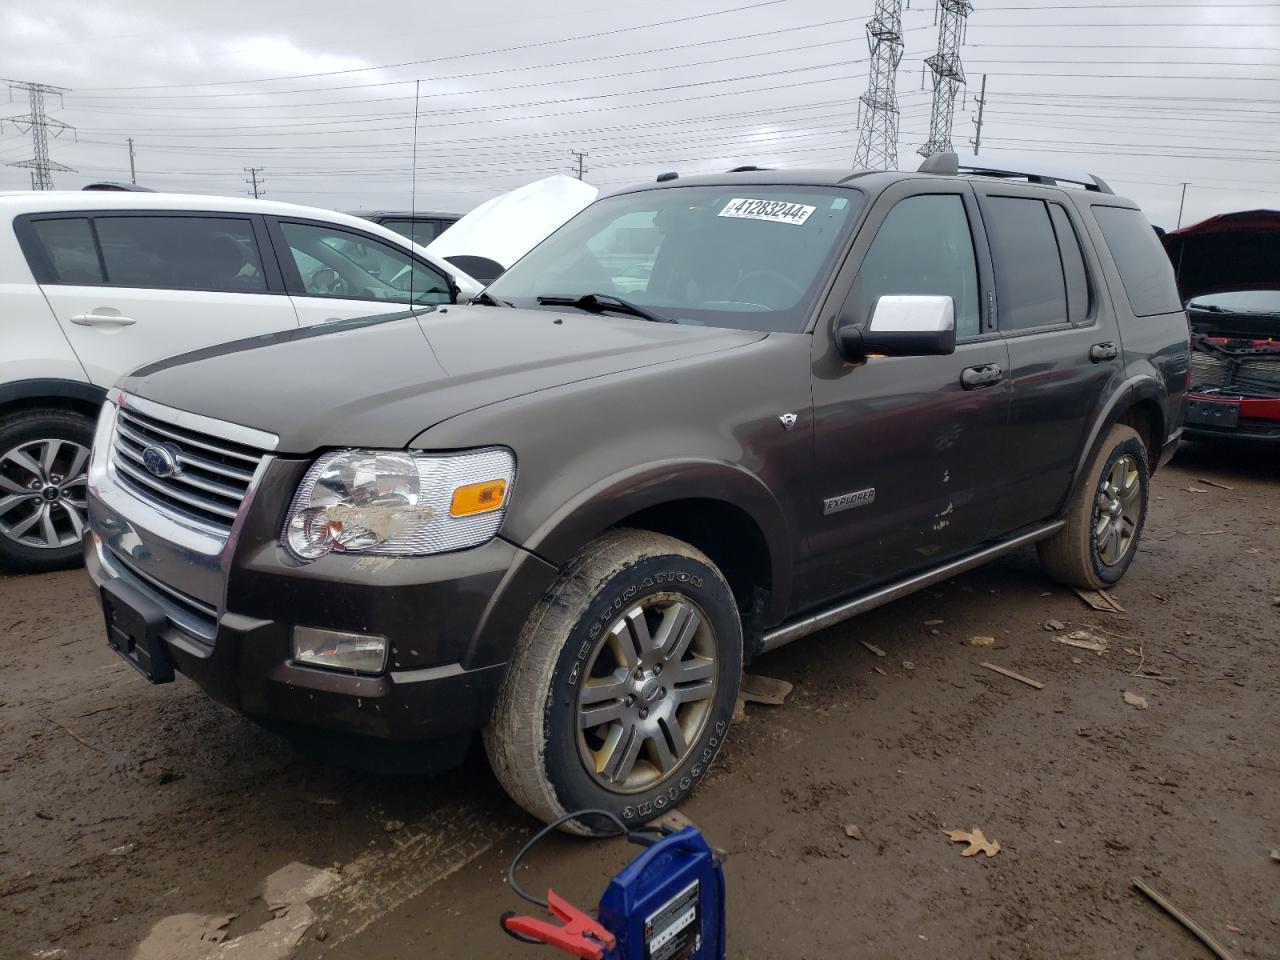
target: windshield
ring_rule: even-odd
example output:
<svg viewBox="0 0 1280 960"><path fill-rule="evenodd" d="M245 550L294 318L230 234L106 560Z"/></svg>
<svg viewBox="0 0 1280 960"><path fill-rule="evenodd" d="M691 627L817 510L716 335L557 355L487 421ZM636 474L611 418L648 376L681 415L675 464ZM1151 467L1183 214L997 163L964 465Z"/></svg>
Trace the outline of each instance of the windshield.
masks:
<svg viewBox="0 0 1280 960"><path fill-rule="evenodd" d="M1189 308L1204 307L1215 307L1227 311L1245 313L1280 314L1280 291L1272 290L1248 290L1204 295L1193 299L1188 303Z"/></svg>
<svg viewBox="0 0 1280 960"><path fill-rule="evenodd" d="M743 185L739 186L696 186L658 189L610 197L597 201L545 240L486 289L491 297L521 307L539 307L538 298L618 297L673 322L775 332L801 332L845 238L865 199L859 191L836 187Z"/></svg>

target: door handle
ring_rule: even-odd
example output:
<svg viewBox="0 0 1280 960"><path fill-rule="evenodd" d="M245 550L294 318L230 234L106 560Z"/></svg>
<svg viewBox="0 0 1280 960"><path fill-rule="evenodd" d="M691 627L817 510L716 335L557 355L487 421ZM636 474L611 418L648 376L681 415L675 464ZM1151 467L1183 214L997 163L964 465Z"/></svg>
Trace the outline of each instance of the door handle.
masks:
<svg viewBox="0 0 1280 960"><path fill-rule="evenodd" d="M1089 356L1092 362L1096 363L1103 362L1115 359L1118 355L1118 349L1114 343L1110 342L1103 342L1091 346L1089 352Z"/></svg>
<svg viewBox="0 0 1280 960"><path fill-rule="evenodd" d="M962 371L961 378L962 387L967 390L980 389L996 385L1002 381L1004 372L997 364L992 363L983 365L966 368Z"/></svg>
<svg viewBox="0 0 1280 960"><path fill-rule="evenodd" d="M126 326L136 323L135 319L115 313L90 312L86 314L73 315L69 318L71 323L84 326Z"/></svg>

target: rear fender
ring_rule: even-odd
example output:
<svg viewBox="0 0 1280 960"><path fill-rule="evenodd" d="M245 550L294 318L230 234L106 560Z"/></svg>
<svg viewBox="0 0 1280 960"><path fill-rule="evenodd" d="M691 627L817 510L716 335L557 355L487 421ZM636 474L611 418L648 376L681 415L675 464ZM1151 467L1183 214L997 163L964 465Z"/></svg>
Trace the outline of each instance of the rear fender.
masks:
<svg viewBox="0 0 1280 960"><path fill-rule="evenodd" d="M1070 488L1059 508L1059 514L1071 503L1086 480L1086 471L1090 462L1104 442L1112 427L1121 421L1127 413L1139 404L1149 402L1158 410L1164 410L1165 395L1160 382L1150 376L1140 376L1131 378L1120 385L1103 405L1093 424L1087 441L1080 454ZM1165 425L1160 414L1160 422L1155 424L1157 435L1151 438L1154 448L1151 463L1153 471L1165 438Z"/></svg>

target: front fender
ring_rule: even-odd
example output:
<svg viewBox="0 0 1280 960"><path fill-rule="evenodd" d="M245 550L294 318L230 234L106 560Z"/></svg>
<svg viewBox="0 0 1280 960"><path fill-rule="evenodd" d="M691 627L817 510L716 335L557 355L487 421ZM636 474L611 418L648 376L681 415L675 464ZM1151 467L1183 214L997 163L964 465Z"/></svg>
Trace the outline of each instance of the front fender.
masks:
<svg viewBox="0 0 1280 960"><path fill-rule="evenodd" d="M560 566L600 533L639 511L682 500L711 500L735 507L750 517L768 544L773 602L782 605L790 594L794 559L788 546L796 541L781 506L763 481L739 466L709 459L675 459L644 464L616 473L579 492L548 517L523 542L526 549Z"/></svg>

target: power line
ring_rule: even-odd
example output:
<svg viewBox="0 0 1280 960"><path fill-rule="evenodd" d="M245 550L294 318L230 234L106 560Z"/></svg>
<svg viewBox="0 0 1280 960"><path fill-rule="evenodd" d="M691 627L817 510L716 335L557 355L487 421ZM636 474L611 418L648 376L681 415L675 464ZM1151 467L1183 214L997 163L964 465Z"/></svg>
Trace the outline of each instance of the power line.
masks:
<svg viewBox="0 0 1280 960"><path fill-rule="evenodd" d="M15 91L28 93L29 110L27 114L5 118L22 132L31 134L33 153L32 159L8 162L7 166L31 169L31 189L41 191L54 190L52 172L76 172L70 167L54 161L50 157L48 143L51 131L54 139L74 128L64 122L49 118L46 111L45 98L47 94L57 95L61 101L62 95L69 89L40 83L8 80L4 82L8 84L11 94Z"/></svg>
<svg viewBox="0 0 1280 960"><path fill-rule="evenodd" d="M573 167L570 172L575 172L578 180L583 180L586 169L584 165L585 158L589 155L586 151L570 151L570 155L575 159L576 171Z"/></svg>
<svg viewBox="0 0 1280 960"><path fill-rule="evenodd" d="M343 75L424 65L479 56L491 57L500 54L528 50L580 40L592 40L662 26L668 26L777 5L790 0L757 0L757 2L667 20L657 21L592 33L527 43L501 48L489 48L396 63L330 71L250 79L184 84L167 84L120 87L82 88L96 92L111 91L129 92L143 90L230 86Z"/></svg>
<svg viewBox="0 0 1280 960"><path fill-rule="evenodd" d="M441 83L506 74L602 62L616 63L619 59L660 54L709 46L721 47L728 43L808 30L829 28L857 22L861 18L840 18L715 39L612 54L570 59L558 59L552 63L526 64L447 75L431 76L428 82ZM140 100L179 100L249 98L406 85L414 83L412 79L281 90L251 91L223 93L114 97L79 96L77 101L136 103ZM783 51L768 49L743 56L770 56ZM695 62L690 64L677 64L665 66L660 69L679 69L703 64ZM708 63L718 63L724 60L713 60ZM166 106L153 109L171 109Z"/></svg>

